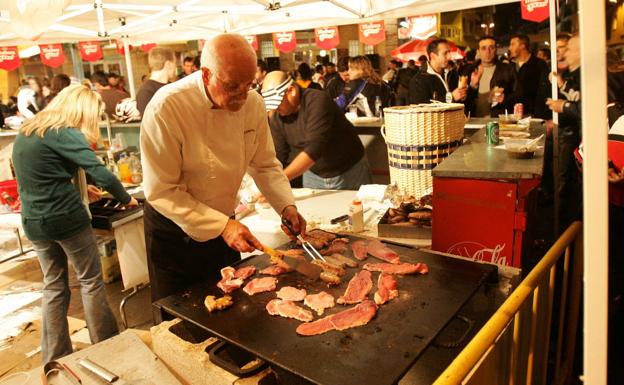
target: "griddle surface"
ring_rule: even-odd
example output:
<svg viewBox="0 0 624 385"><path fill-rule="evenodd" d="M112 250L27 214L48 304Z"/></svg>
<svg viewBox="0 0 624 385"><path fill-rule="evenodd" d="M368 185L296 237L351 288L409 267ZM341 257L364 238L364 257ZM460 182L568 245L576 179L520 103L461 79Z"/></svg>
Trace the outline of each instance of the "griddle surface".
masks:
<svg viewBox="0 0 624 385"><path fill-rule="evenodd" d="M342 331L333 331L317 336L305 337L297 335L295 330L301 322L267 314L265 307L270 300L276 297L275 292L261 293L250 297L240 289L231 294L235 304L225 311L209 313L202 304L206 295L223 295L216 285L220 276L188 293L170 296L156 303L165 311L202 327L220 338L244 349L273 364L316 384L329 385L395 384L413 364L421 353L490 275L495 273L497 267L448 257L394 245L386 245L399 253L403 262L423 262L429 265L429 275L396 276L400 296L381 306L376 315L367 325ZM278 276L278 289L283 286L304 287L309 294L325 290L337 298L342 295L350 278L367 262L382 262L370 256L356 268L348 268L340 286L329 288L321 281L312 282L295 272ZM260 255L241 261L240 266L255 265L259 270L269 265L268 256ZM322 315L335 314L352 306L337 305ZM374 287L368 298L373 299L379 273L373 272ZM350 244L359 238L351 237ZM352 257L350 248L346 255ZM315 320L319 318L314 311Z"/></svg>

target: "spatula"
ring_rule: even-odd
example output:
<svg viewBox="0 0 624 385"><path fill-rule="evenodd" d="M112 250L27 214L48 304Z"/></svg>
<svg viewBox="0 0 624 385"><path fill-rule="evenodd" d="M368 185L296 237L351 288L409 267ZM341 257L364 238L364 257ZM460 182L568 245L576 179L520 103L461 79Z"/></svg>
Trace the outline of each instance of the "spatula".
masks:
<svg viewBox="0 0 624 385"><path fill-rule="evenodd" d="M279 259L288 265L292 269L312 279L318 279L322 270L320 266L314 265L309 262L302 256L293 256L287 255L271 248L267 246L263 245L263 250L266 254L270 256L271 260Z"/></svg>

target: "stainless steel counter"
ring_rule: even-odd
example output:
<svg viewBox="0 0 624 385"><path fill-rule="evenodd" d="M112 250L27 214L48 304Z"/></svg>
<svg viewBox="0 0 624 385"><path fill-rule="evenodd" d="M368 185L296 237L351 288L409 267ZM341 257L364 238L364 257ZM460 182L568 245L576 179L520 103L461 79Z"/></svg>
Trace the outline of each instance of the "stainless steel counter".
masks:
<svg viewBox="0 0 624 385"><path fill-rule="evenodd" d="M480 129L467 140L469 141L461 146L432 171L433 177L447 177L481 179L531 179L542 176L543 168L543 150L539 150L532 159L514 159L509 157L504 149L498 149L493 145L487 145L485 137L485 129ZM532 139L544 133L544 126L540 123L532 123L530 130ZM539 145L544 147L544 139L540 139Z"/></svg>

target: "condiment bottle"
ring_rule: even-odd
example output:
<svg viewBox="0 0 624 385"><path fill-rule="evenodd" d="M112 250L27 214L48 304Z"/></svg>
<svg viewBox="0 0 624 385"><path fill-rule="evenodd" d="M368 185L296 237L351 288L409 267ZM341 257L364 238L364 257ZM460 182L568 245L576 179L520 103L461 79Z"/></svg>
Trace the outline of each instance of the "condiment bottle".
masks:
<svg viewBox="0 0 624 385"><path fill-rule="evenodd" d="M364 230L363 209L362 202L358 200L354 200L351 204L349 208L349 222L351 226L351 230L354 232L361 232Z"/></svg>

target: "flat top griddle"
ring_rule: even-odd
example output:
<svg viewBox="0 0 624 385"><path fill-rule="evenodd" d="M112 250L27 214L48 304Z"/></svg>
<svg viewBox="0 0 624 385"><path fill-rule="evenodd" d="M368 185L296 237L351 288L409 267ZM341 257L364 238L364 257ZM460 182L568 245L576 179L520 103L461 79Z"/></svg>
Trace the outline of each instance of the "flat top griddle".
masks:
<svg viewBox="0 0 624 385"><path fill-rule="evenodd" d="M375 317L367 325L342 331L333 331L317 336L305 337L297 335L295 330L301 321L268 315L265 305L276 296L275 291L249 296L240 289L231 294L235 304L225 311L209 313L202 304L206 295L223 295L216 286L220 276L184 294L171 296L156 302L164 311L196 324L218 337L252 353L261 358L315 384L328 385L395 384L413 364L423 351L488 277L495 275L496 267L457 259L394 245L386 245L398 252L403 262L423 262L429 264L429 275L397 276L399 297L380 307ZM313 282L295 272L279 276L278 289L283 286L304 287L310 294L324 290L338 298L344 291L350 278L365 264L360 262L358 268L348 268L340 286L329 288L321 280ZM268 255L258 255L242 261L238 266L255 265L259 270L269 265ZM335 305L336 307L326 310L322 317L347 309L352 306ZM373 298L379 273L373 274L374 287L368 298ZM382 262L370 256L365 262ZM350 236L350 243L359 238ZM350 248L346 255L352 257Z"/></svg>

